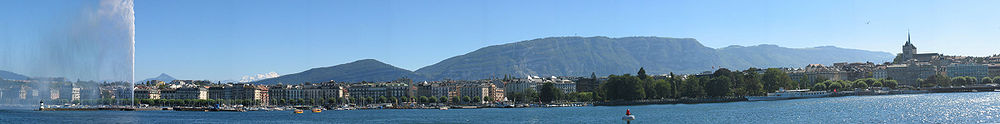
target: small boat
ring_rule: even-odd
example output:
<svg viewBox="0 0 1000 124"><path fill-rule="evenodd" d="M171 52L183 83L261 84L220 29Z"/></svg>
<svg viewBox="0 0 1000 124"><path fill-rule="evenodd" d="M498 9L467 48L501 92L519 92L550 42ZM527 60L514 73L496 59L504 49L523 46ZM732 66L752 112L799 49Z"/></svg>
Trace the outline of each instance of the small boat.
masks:
<svg viewBox="0 0 1000 124"><path fill-rule="evenodd" d="M745 98L750 101L760 101L779 100L790 99L809 98L813 98L826 97L830 95L831 95L831 93L826 91L809 91L809 89L797 90L785 90L781 87L777 92L773 93L768 93L767 96L746 96Z"/></svg>
<svg viewBox="0 0 1000 124"><path fill-rule="evenodd" d="M450 108L448 107L443 107L439 108L439 110L448 110Z"/></svg>
<svg viewBox="0 0 1000 124"><path fill-rule="evenodd" d="M318 108L315 108L313 109L312 110L313 113L318 113L322 112L322 110Z"/></svg>
<svg viewBox="0 0 1000 124"><path fill-rule="evenodd" d="M304 113L304 111L300 109L296 109L295 111L294 109L294 113L300 114L298 113Z"/></svg>

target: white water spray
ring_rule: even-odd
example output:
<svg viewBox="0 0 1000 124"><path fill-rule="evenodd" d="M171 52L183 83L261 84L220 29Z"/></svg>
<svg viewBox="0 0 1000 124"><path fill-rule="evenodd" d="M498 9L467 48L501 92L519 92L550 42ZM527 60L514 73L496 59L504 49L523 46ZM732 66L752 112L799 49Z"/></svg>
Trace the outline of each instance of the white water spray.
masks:
<svg viewBox="0 0 1000 124"><path fill-rule="evenodd" d="M135 55L135 41L134 4L134 0L101 0L101 8L98 13L105 13L110 16L110 20L117 29L126 28L127 32L123 32L126 36L128 44L128 51L129 73L126 80L130 83L129 84L127 89L130 97L129 98L130 105L135 106L134 100L135 96L134 92L135 86L134 67L135 63L134 59Z"/></svg>
<svg viewBox="0 0 1000 124"><path fill-rule="evenodd" d="M0 82L0 87L10 90L22 90L30 93L23 97L3 97L0 101L32 101L60 99L68 99L69 94L64 90L68 85L51 85L62 82L89 81L120 84L110 89L115 89L114 98L120 100L129 100L129 102L119 101L119 104L134 104L135 67L134 10L133 0L100 0L91 2L84 2L80 9L54 9L67 11L57 11L49 13L41 13L23 12L30 14L39 14L32 17L9 17L13 18L32 18L36 16L51 17L62 17L53 19L45 18L38 18L43 26L27 27L29 31L37 32L37 35L1 35L7 38L0 38L0 45L6 46L4 50L0 51L0 56L4 59L0 66L0 70L6 70L26 75L36 79L27 83L9 82ZM104 94L99 92L100 86L84 85L79 97L93 100L104 98L98 96Z"/></svg>

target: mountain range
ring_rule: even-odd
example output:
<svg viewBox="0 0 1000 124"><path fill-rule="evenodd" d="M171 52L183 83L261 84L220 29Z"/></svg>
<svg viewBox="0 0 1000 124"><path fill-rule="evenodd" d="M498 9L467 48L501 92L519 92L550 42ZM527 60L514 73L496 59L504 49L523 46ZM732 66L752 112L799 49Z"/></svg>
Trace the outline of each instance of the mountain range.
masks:
<svg viewBox="0 0 1000 124"><path fill-rule="evenodd" d="M11 80L28 80L29 78L29 77L19 74L7 71L1 70L0 71L0 79Z"/></svg>
<svg viewBox="0 0 1000 124"><path fill-rule="evenodd" d="M622 74L631 74L641 67L651 74L682 73L697 73L703 71L710 71L717 68L745 69L751 67L765 68L772 67L802 67L809 64L826 64L838 62L882 62L891 60L894 55L890 53L841 48L830 46L807 48L788 48L775 45L733 46L717 49L704 46L694 38L640 37L624 37L620 38L598 37L550 37L484 47L466 54L455 56L413 71L403 69L371 59L367 59L329 67L315 68L302 72L254 82L259 84L317 82L324 82L332 80L341 82L378 81L388 81L404 77L417 81L450 79L463 80L483 79L508 75L519 77L530 76L588 76L592 73L599 75Z"/></svg>
<svg viewBox="0 0 1000 124"><path fill-rule="evenodd" d="M393 66L373 59L365 59L329 67L315 68L298 73L284 75L274 78L270 78L257 81L252 83L259 84L275 84L279 83L288 84L294 84L306 82L318 83L331 81L344 82L378 81L388 81L404 77L416 80L426 80L426 78L411 71Z"/></svg>
<svg viewBox="0 0 1000 124"><path fill-rule="evenodd" d="M158 76L153 78L149 78L139 81L141 82L145 82L153 80L163 81L166 82L170 82L174 80L176 80L177 79L173 77L164 73L160 73L162 74Z"/></svg>

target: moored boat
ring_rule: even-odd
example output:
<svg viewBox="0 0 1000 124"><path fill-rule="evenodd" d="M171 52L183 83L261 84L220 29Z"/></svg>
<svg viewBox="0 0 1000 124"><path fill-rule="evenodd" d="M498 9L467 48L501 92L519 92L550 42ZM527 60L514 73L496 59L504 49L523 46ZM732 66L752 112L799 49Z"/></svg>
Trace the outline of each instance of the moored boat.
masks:
<svg viewBox="0 0 1000 124"><path fill-rule="evenodd" d="M298 113L296 114L300 113L304 113L304 111L300 109L296 109L295 111L294 109L294 113Z"/></svg>
<svg viewBox="0 0 1000 124"><path fill-rule="evenodd" d="M830 95L831 95L831 93L826 91L809 91L809 89L795 90L785 90L782 88L777 91L778 92L772 93L768 93L767 96L746 96L747 100L752 101L760 101L779 100L790 99L809 98L813 98L826 97Z"/></svg>

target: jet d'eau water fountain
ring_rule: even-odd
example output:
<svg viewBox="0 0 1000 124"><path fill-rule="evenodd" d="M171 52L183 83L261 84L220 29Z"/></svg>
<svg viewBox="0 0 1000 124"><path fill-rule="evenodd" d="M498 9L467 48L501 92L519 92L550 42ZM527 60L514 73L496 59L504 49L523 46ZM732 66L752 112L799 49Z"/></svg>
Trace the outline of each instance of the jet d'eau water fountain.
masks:
<svg viewBox="0 0 1000 124"><path fill-rule="evenodd" d="M81 4L70 9L40 8L46 11L8 11L9 15L26 15L24 16L6 17L0 20L9 22L0 24L0 70L21 74L30 78L4 79L0 80L0 104L35 104L39 101L46 101L46 104L75 105L83 104L98 105L134 105L134 30L134 13L132 0L101 0L99 1L72 1ZM45 6L43 2L33 3L27 3ZM19 5L0 5L1 6L21 6ZM32 21L19 21L15 19Z"/></svg>

